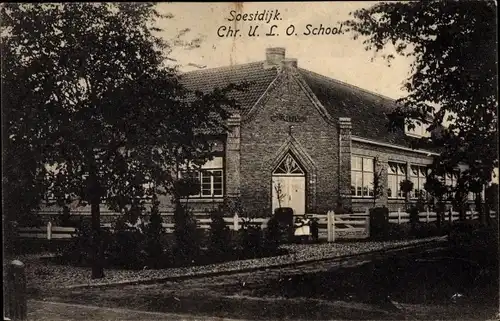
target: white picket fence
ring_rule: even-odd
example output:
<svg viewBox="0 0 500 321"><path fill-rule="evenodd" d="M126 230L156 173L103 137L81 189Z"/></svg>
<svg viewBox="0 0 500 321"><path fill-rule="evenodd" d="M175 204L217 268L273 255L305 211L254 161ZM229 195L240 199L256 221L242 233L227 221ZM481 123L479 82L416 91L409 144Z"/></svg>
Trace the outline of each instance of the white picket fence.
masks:
<svg viewBox="0 0 500 321"><path fill-rule="evenodd" d="M22 227L18 229L18 236L22 238L35 239L68 239L73 237L76 232L76 228L72 227L65 227L55 226L49 221L45 227ZM232 217L225 217L223 218L230 230L240 230L245 221L247 221L253 225L257 225L265 228L269 219L267 218L255 218L251 219L247 218L241 218L236 214ZM198 228L207 230L210 229L211 218L197 218ZM163 223L162 225L165 229L166 233L173 233L174 229L174 223ZM107 223L101 225L102 227L111 228L113 224Z"/></svg>
<svg viewBox="0 0 500 321"><path fill-rule="evenodd" d="M330 242L334 242L337 239L361 239L368 238L370 228L369 213L368 208L364 213L342 214L335 214L332 210L325 214L307 214L307 218L313 218L317 220L319 231L318 235L320 239L326 239ZM76 229L72 227L66 227L54 226L49 221L45 227L35 228L18 228L19 237L31 239L69 239L75 235ZM240 230L245 221L263 228L267 227L268 218L242 218L236 214L232 217L224 217L224 220L230 229L236 231ZM409 214L400 210L389 213L389 222L400 224L409 222ZM420 221L427 223L436 221L437 217L435 212L427 211L419 214ZM198 228L206 230L210 228L211 218L197 218ZM459 213L450 211L445 214L443 219L451 222L459 219ZM162 223L167 233L172 233L174 229L174 223ZM466 213L467 219L477 219L479 214L470 211ZM111 224L102 224L103 227L111 228ZM490 217L495 218L496 214L492 210Z"/></svg>

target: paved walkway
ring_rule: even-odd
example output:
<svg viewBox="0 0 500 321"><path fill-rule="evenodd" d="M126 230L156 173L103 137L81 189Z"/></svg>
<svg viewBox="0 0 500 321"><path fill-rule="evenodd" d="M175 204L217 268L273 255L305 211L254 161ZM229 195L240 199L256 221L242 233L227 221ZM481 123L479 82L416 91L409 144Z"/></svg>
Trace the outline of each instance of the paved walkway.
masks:
<svg viewBox="0 0 500 321"><path fill-rule="evenodd" d="M197 321L195 320L220 321L224 320L231 321L245 321L232 319L210 317L202 316L204 317L167 313L148 312L118 308L107 308L87 305L73 304L46 301L28 300L28 321L78 321L82 320L131 321L147 321L181 320Z"/></svg>

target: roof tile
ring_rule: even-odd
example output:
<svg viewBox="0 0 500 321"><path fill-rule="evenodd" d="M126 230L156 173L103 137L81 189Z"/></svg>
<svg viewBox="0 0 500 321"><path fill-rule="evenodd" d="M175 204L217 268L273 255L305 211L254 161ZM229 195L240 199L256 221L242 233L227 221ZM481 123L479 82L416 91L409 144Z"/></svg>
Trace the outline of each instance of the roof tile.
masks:
<svg viewBox="0 0 500 321"><path fill-rule="evenodd" d="M352 135L383 142L407 146L410 140L402 131L390 132L387 127L388 121L387 115L395 109L395 100L360 88L298 67L299 73L318 99L334 119L341 117L350 117L352 121ZM196 91L208 92L216 88L222 88L232 84L240 84L247 81L249 85L244 91L233 92L230 96L238 101L241 105L241 114L245 115L263 94L277 75L277 68L264 68L264 61L188 72L181 75L180 80L189 90Z"/></svg>

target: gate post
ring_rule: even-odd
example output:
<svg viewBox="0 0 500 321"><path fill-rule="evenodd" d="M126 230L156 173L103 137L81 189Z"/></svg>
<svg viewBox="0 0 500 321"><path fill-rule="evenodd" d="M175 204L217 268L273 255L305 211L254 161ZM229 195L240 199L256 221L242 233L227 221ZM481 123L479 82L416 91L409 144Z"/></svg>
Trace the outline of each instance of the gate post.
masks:
<svg viewBox="0 0 500 321"><path fill-rule="evenodd" d="M239 217L237 213L235 213L233 219L233 230L238 231L239 229Z"/></svg>
<svg viewBox="0 0 500 321"><path fill-rule="evenodd" d="M25 266L20 260L14 260L9 263L7 273L7 282L3 285L7 288L4 294L4 309L5 313L4 317L8 317L13 320L27 320L27 306L26 285Z"/></svg>

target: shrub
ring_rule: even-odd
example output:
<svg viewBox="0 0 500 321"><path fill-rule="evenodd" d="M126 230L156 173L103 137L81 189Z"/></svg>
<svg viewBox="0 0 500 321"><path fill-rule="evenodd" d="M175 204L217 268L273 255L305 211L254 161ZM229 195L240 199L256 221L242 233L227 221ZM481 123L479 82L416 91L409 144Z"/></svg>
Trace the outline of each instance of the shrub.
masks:
<svg viewBox="0 0 500 321"><path fill-rule="evenodd" d="M71 214L70 210L68 206L64 206L62 212L58 217L57 219L58 223L58 225L65 227L70 227L71 225L70 218L71 220Z"/></svg>
<svg viewBox="0 0 500 321"><path fill-rule="evenodd" d="M182 263L193 259L199 254L200 238L197 229L197 223L191 211L184 206L180 202L176 202L174 214L174 237L176 242L175 249L175 255Z"/></svg>
<svg viewBox="0 0 500 321"><path fill-rule="evenodd" d="M92 243L93 241L93 231L90 219L81 219L79 225L76 229L75 234L71 239L68 245L62 249L61 255L64 260L70 262L74 264L87 266L91 264L93 259L92 251L93 251ZM108 232L104 231L100 231L103 235L103 239L109 236L104 234Z"/></svg>
<svg viewBox="0 0 500 321"><path fill-rule="evenodd" d="M420 212L418 207L417 206L413 206L408 210L409 216L409 220L411 225L414 226L419 223L419 214Z"/></svg>
<svg viewBox="0 0 500 321"><path fill-rule="evenodd" d="M265 235L265 237L266 247L271 250L272 249L277 249L279 245L282 238L282 231L279 222L277 218L273 216L269 220L267 224L267 229Z"/></svg>
<svg viewBox="0 0 500 321"><path fill-rule="evenodd" d="M313 218L311 223L311 227L310 228L313 241L316 242L319 240L319 223L317 218Z"/></svg>
<svg viewBox="0 0 500 321"><path fill-rule="evenodd" d="M370 237L374 239L382 239L386 238L388 234L389 220L389 212L388 208L384 206L385 207L377 207L370 209Z"/></svg>
<svg viewBox="0 0 500 321"><path fill-rule="evenodd" d="M253 225L249 224L244 224L242 229L239 231L239 235L240 245L239 247L242 252L242 254L246 256L247 254L253 257L259 256L262 252L263 248L262 237L263 239L262 229L258 226Z"/></svg>
<svg viewBox="0 0 500 321"><path fill-rule="evenodd" d="M212 252L218 255L227 254L231 249L231 236L230 231L223 218L224 216L224 210L222 206L209 212L211 220L209 234L209 247Z"/></svg>
<svg viewBox="0 0 500 321"><path fill-rule="evenodd" d="M436 213L436 225L439 230L441 229L444 222L446 211L446 207L444 202L440 200L436 203L436 209L435 207Z"/></svg>
<svg viewBox="0 0 500 321"><path fill-rule="evenodd" d="M145 232L145 238L146 246L145 250L148 256L150 263L147 265L156 265L164 252L163 248L162 239L165 233L164 229L162 225L163 221L161 215L159 211L159 202L156 196L154 196L152 202L152 207L150 213L149 222L146 226L142 227Z"/></svg>
<svg viewBox="0 0 500 321"><path fill-rule="evenodd" d="M280 242L292 242L294 235L294 217L292 208L276 208L273 216L277 221L279 227L280 233Z"/></svg>
<svg viewBox="0 0 500 321"><path fill-rule="evenodd" d="M142 230L137 227L131 226L127 226L122 229L116 229L113 234L111 243L108 249L108 258L110 265L133 269L141 268L145 266L148 258L148 254L146 251L146 238ZM124 227L121 224L117 227Z"/></svg>

